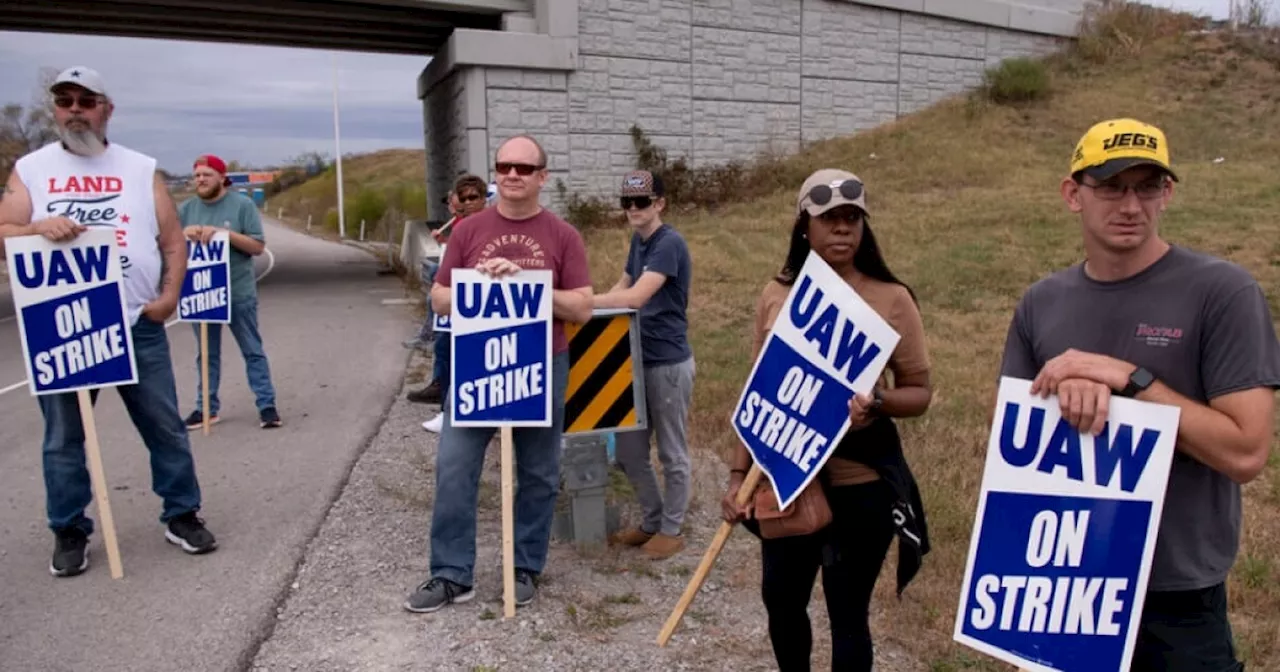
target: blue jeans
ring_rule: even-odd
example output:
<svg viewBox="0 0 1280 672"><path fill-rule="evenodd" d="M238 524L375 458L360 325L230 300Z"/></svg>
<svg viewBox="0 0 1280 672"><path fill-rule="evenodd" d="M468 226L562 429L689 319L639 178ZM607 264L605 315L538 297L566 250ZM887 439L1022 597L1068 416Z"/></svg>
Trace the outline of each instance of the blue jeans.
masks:
<svg viewBox="0 0 1280 672"><path fill-rule="evenodd" d="M259 411L275 405L275 392L271 381L268 361L257 325L257 297L249 300L232 300L232 318L229 327L245 360L248 383L256 398L256 406ZM210 406L210 416L217 415L220 408L218 393L220 381L221 347L221 324L208 323ZM199 374L201 364L199 340L200 324L192 324L197 341L196 367ZM196 409L201 409L203 404L201 378L198 374L196 380Z"/></svg>
<svg viewBox="0 0 1280 672"><path fill-rule="evenodd" d="M486 447L497 428L458 428L451 425L449 418L450 399L445 399L443 424L436 462L436 490L430 534L430 574L466 586L473 585L478 490ZM561 445L564 411L564 398L568 375L569 355L565 352L553 356L552 427L513 428L516 488L514 507L514 564L517 569L540 575L546 562L554 511L559 489Z"/></svg>
<svg viewBox="0 0 1280 672"><path fill-rule="evenodd" d="M436 332L433 347L433 380L438 382L445 389L449 388L450 378L451 332Z"/></svg>
<svg viewBox="0 0 1280 672"><path fill-rule="evenodd" d="M152 491L163 499L162 524L179 515L200 509L201 495L186 428L179 414L175 381L165 327L142 316L131 330L138 376L137 384L116 387L130 417L151 456ZM38 396L39 405L45 420L43 459L48 526L55 530L75 527L90 535L94 528L93 520L85 516L85 510L93 498L89 473L86 467L85 437L76 393ZM96 405L98 390L91 390L90 397Z"/></svg>
<svg viewBox="0 0 1280 672"><path fill-rule="evenodd" d="M427 295L426 317L420 328L416 338L420 341L424 342L430 339L434 333L434 315L431 309L430 292L433 285L435 276L439 268L439 263L424 258L421 263L420 268L419 278Z"/></svg>

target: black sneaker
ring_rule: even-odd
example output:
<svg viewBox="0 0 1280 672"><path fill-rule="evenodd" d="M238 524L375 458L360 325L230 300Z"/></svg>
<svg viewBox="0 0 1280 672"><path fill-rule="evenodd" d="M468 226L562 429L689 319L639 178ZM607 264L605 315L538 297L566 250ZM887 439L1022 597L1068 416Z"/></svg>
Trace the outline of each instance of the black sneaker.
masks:
<svg viewBox="0 0 1280 672"><path fill-rule="evenodd" d="M434 381L425 387L418 390L412 391L405 397L411 402L431 404L442 404L443 392L442 387L439 381Z"/></svg>
<svg viewBox="0 0 1280 672"><path fill-rule="evenodd" d="M55 547L50 566L50 573L56 577L69 577L79 575L89 568L88 536L78 527L55 531Z"/></svg>
<svg viewBox="0 0 1280 672"><path fill-rule="evenodd" d="M517 606L526 606L533 602L537 592L536 581L536 577L528 571L517 569L515 572L515 600Z"/></svg>
<svg viewBox="0 0 1280 672"><path fill-rule="evenodd" d="M203 413L199 409L191 413L184 421L188 429L203 428ZM212 413L210 417L210 425L217 424L220 419L216 413Z"/></svg>
<svg viewBox="0 0 1280 672"><path fill-rule="evenodd" d="M169 521L165 533L166 539L171 543L181 546L184 551L190 554L202 554L215 550L218 546L212 533L208 531L201 519L193 511L181 515Z"/></svg>
<svg viewBox="0 0 1280 672"><path fill-rule="evenodd" d="M462 586L449 580L437 577L430 579L417 587L405 602L404 607L408 611L416 613L432 613L451 603L464 603L470 601L475 595L474 590L468 586Z"/></svg>
<svg viewBox="0 0 1280 672"><path fill-rule="evenodd" d="M271 428L280 427L282 424L281 418L274 407L268 407L260 410L260 426L263 428Z"/></svg>

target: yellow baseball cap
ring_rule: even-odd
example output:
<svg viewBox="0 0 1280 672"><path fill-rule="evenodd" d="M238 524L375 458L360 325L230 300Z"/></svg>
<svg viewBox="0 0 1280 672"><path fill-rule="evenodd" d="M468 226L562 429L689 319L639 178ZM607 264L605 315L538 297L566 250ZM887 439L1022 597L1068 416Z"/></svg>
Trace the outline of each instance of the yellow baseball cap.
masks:
<svg viewBox="0 0 1280 672"><path fill-rule="evenodd" d="M1171 167L1167 140L1163 132L1155 126L1130 118L1119 118L1100 122L1091 127L1077 143L1070 166L1070 171L1072 175L1082 171L1098 180L1105 180L1129 168L1139 165L1154 165L1167 172L1174 181L1179 181Z"/></svg>

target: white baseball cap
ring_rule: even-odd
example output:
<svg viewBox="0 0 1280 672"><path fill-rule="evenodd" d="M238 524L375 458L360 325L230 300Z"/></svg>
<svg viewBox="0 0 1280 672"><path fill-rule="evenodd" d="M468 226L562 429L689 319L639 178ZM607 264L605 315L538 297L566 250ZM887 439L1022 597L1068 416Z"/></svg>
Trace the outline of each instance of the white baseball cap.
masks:
<svg viewBox="0 0 1280 672"><path fill-rule="evenodd" d="M62 71L50 85L50 91L63 84L72 84L80 86L98 95L107 96L105 84L100 74L94 70L81 66L74 66Z"/></svg>

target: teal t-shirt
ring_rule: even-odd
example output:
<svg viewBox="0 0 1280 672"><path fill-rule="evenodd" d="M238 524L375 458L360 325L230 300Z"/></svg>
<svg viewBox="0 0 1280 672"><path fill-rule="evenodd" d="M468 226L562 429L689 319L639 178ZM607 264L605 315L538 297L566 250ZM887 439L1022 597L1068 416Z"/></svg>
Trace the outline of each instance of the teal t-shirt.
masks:
<svg viewBox="0 0 1280 672"><path fill-rule="evenodd" d="M260 216L253 201L238 192L228 191L223 197L210 205L194 195L179 206L178 212L183 228L200 225L220 227L261 241L265 240ZM230 259L230 278L232 302L256 299L256 281L254 276L252 256L238 250L232 245Z"/></svg>

